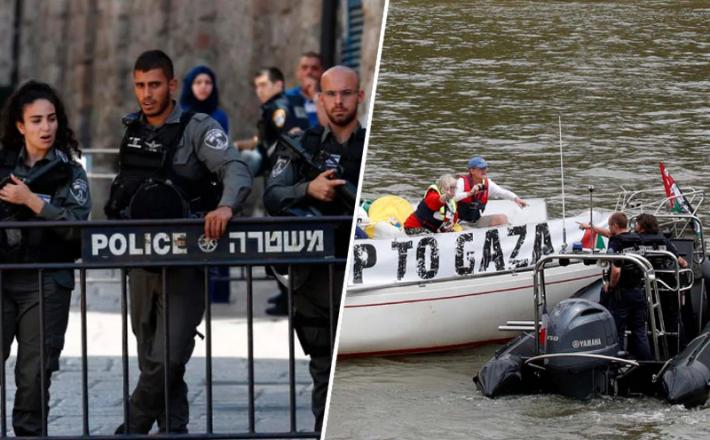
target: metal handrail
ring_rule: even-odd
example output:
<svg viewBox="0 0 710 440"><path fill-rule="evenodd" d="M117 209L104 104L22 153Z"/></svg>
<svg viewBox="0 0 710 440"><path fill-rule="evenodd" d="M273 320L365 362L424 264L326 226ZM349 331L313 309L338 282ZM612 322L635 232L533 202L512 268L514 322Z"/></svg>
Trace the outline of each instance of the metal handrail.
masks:
<svg viewBox="0 0 710 440"><path fill-rule="evenodd" d="M605 355L603 355L585 352L579 352L575 353L561 353L547 354L537 355L527 359L523 362L526 364L541 360L553 358L575 357L592 358L597 359L608 360L614 362L624 363L633 366L637 367L640 365L637 361Z"/></svg>
<svg viewBox="0 0 710 440"><path fill-rule="evenodd" d="M164 306L163 329L164 347L163 362L166 366L169 360L168 301L165 267L187 266L205 268L212 266L245 266L247 270L247 309L249 388L249 432L235 433L212 433L212 379L211 348L212 336L211 327L210 298L208 290L208 271L204 270L203 280L206 328L206 351L205 376L207 415L205 434L185 434L185 438L233 439L242 438L318 438L320 433L312 431L300 431L296 423L295 408L295 372L293 322L293 284L289 285L289 406L290 428L288 432L255 432L254 377L252 291L251 266L279 263L288 266L290 272L294 264L315 264L327 267L330 281L329 293L331 306L330 320L337 319L337 312L334 308L336 291L334 283L335 265L345 265L346 258L335 253L335 242L325 240L321 258L295 255L276 259L270 255L244 254L245 258L222 257L211 260L201 255L197 257L189 255L187 261L146 261L144 255L141 261L110 261L98 262L86 261L55 263L0 263L0 291L2 287L3 274L6 270L23 269L37 270L41 281L42 271L49 269L80 269L79 283L81 312L82 376L81 386L82 438L115 438L115 436L90 434L89 417L86 305L87 281L86 270L98 268L121 268L121 300L124 421L126 427L129 416L127 403L128 395L128 329L126 291L127 268L163 266L163 280L162 297ZM99 232L126 230L136 226L144 226L152 232L171 229L164 227L191 226L184 230L189 234L194 233L197 226L204 224L204 219L170 219L162 220L44 221L0 222L0 232L7 228L25 229L30 228L57 228L82 230L81 239L86 240L94 231ZM285 225L300 225L290 230L304 229L304 225L318 225L322 230L339 225L352 225L352 216L329 216L304 218L241 218L232 220L228 226L228 231L257 230L257 225L264 231L278 231L279 225L284 225L283 230L290 229ZM7 435L5 399L5 362L0 368L0 438ZM40 344L44 344L46 332L44 325L43 282L39 282ZM43 439L75 438L79 435L47 437L47 426L43 423ZM168 387L166 382L164 395L166 402L166 420L169 420ZM145 435L122 435L126 439L151 438ZM47 377L45 369L40 369L40 383L44 383ZM335 322L331 322L331 348L334 334ZM2 305L0 301L0 324L3 316ZM164 368L166 381L169 368ZM2 339L2 324L0 326L0 342ZM44 357L44 350L40 350L40 355ZM334 248L326 247L329 242ZM46 363L42 358L40 364Z"/></svg>
<svg viewBox="0 0 710 440"><path fill-rule="evenodd" d="M541 258L536 264L534 268L534 285L533 289L534 307L535 347L536 353L540 354L540 342L538 336L540 332L540 296L546 304L546 295L544 277L544 270L546 265L550 262L561 259L587 261L606 261L610 262L617 261L626 261L637 265L642 271L644 276L647 301L652 291L657 293L656 279L653 267L649 261L640 255L632 254L551 254ZM655 354L658 358L658 343L655 331L655 318L651 313L651 325L653 330Z"/></svg>

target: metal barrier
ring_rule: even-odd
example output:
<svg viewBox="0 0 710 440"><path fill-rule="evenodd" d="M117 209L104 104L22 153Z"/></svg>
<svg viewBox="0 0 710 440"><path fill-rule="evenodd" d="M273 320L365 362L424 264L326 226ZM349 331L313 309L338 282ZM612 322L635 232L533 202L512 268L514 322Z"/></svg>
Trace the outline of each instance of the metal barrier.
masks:
<svg viewBox="0 0 710 440"><path fill-rule="evenodd" d="M312 217L307 218L249 218L232 220L225 234L218 240L207 240L204 235L204 220L198 219L67 222L1 222L0 229L13 229L71 227L81 232L81 262L71 263L0 263L0 292L4 292L3 275L5 271L25 269L37 270L39 279L40 349L40 364L45 365L45 316L42 274L45 269L78 269L80 274L81 354L81 377L82 437L98 439L111 438L137 439L149 437L141 434L111 435L91 435L89 420L87 332L87 269L119 268L121 272L122 379L123 421L127 426L130 416L128 402L129 395L127 269L142 267L161 268L162 276L164 371L165 420L170 420L168 369L169 349L169 296L166 290L166 267L200 267L204 269L205 366L206 432L198 434L191 433L179 437L207 439L296 438L319 438L320 432L298 430L296 412L293 306L293 266L304 264L329 267L331 354L338 311L333 306L342 286L334 286L334 269L345 265L345 255L336 255L335 243L337 234L350 234L352 217ZM241 266L245 268L246 281L248 364L248 432L215 433L213 428L212 319L207 270L211 266ZM288 338L289 432L256 432L254 363L253 265L288 265L288 287L289 333ZM5 361L0 367L0 437L7 438L6 386ZM46 409L42 404L43 426L42 431L44 439L73 438L78 436L48 436ZM4 340L4 305L0 300L0 341ZM45 369L40 367L42 384L47 382ZM46 401L45 387L41 387L41 401Z"/></svg>

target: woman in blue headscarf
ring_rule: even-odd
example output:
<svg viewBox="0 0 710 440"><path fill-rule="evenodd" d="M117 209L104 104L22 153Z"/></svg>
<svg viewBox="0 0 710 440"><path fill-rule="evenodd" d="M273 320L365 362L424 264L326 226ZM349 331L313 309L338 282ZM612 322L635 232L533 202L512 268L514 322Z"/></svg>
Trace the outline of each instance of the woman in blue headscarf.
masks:
<svg viewBox="0 0 710 440"><path fill-rule="evenodd" d="M200 65L190 70L184 79L180 102L181 110L208 114L220 124L229 136L229 120L226 112L219 107L219 93L215 74L208 66ZM228 303L230 294L229 281L229 267L210 267L209 289L211 298L215 302Z"/></svg>
<svg viewBox="0 0 710 440"><path fill-rule="evenodd" d="M219 123L227 134L229 134L229 120L227 114L219 106L219 95L215 73L207 66L201 65L193 68L186 76L183 81L182 93L180 99L180 105L183 111L191 111L208 114Z"/></svg>

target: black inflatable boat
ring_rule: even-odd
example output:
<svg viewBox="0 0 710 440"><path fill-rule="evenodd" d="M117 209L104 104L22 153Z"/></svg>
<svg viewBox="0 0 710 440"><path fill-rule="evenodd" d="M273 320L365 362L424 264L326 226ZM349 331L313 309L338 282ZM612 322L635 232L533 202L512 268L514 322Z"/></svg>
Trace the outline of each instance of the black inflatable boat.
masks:
<svg viewBox="0 0 710 440"><path fill-rule="evenodd" d="M579 399L589 399L598 395L624 396L645 394L663 398L672 403L693 407L706 402L710 388L710 325L703 327L708 315L707 286L710 282L710 263L706 257L694 262L695 269L680 269L676 258L666 251L648 251L643 255L571 254L549 255L540 259L535 268L535 315L533 321L510 323L504 327L509 330L511 325L518 325L523 333L496 352L474 377L475 386L486 396L493 397L510 394L555 393ZM653 361L632 360L619 344L613 317L607 309L598 302L601 282L591 291L578 292L571 298L560 302L547 313L544 279L544 266L556 263L563 264L570 260L582 260L587 264L608 265L611 261L619 259L634 263L642 269L649 310L648 331ZM655 270L648 259L667 258L674 263L671 270Z"/></svg>

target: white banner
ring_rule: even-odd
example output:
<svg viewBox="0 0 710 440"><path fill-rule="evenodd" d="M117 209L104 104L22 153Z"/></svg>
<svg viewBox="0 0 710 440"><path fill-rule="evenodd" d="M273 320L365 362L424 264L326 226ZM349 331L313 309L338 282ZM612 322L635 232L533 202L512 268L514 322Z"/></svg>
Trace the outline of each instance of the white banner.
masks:
<svg viewBox="0 0 710 440"><path fill-rule="evenodd" d="M560 251L563 240L563 221L560 219L537 223L488 229L473 229L457 233L444 233L413 237L400 237L393 239L374 239L354 240L352 265L348 285L359 286L387 285L399 282L428 281L437 279L522 268L533 266L543 256ZM576 242L581 242L584 231L579 229L577 222L589 222L589 215L580 215L566 220L568 250ZM594 212L594 225L606 226L608 213Z"/></svg>

